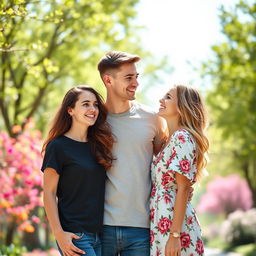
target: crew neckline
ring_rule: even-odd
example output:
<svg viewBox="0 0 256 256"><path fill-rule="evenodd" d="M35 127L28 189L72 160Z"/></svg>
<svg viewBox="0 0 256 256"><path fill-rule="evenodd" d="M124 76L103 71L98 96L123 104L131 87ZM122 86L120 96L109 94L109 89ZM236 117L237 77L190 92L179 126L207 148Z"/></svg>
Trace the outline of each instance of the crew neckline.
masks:
<svg viewBox="0 0 256 256"><path fill-rule="evenodd" d="M126 116L133 114L136 112L136 104L137 103L133 102L131 107L126 111L121 113L114 113L108 112L108 115L111 116L119 117Z"/></svg>
<svg viewBox="0 0 256 256"><path fill-rule="evenodd" d="M86 142L75 140L65 135L63 135L61 136L68 140L78 143L80 143L85 144L89 142L87 140Z"/></svg>

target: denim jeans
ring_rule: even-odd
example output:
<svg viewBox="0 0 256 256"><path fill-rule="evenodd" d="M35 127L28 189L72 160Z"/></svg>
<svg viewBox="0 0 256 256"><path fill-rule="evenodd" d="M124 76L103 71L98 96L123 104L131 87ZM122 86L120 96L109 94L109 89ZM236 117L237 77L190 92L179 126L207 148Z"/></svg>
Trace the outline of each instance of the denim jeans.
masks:
<svg viewBox="0 0 256 256"><path fill-rule="evenodd" d="M116 255L125 256L149 256L150 252L150 248L149 237L150 232L148 228L127 227L121 226L110 226L104 225L102 231L100 234L102 246L102 256L118 256Z"/></svg>
<svg viewBox="0 0 256 256"><path fill-rule="evenodd" d="M101 256L101 242L99 238L99 235L97 234L85 232L83 233L74 233L81 238L77 239L72 239L73 244L80 249L86 252L87 253L83 255L89 256ZM63 256L63 254L60 249L58 245L59 244L57 244L59 251L61 254ZM82 255L84 254L80 254Z"/></svg>

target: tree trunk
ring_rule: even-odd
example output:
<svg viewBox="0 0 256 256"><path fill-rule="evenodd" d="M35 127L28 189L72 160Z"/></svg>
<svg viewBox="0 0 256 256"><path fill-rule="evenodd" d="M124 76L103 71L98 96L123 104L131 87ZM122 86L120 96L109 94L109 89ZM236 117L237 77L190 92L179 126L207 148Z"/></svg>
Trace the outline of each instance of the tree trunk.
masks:
<svg viewBox="0 0 256 256"><path fill-rule="evenodd" d="M35 226L34 224L35 230L35 231L31 233L27 232L24 232L23 235L23 245L30 250L37 248L39 248L41 245L39 237L39 228L37 224Z"/></svg>
<svg viewBox="0 0 256 256"><path fill-rule="evenodd" d="M6 245L10 245L12 243L15 230L15 229L17 226L15 221L11 222L10 222L7 227L6 242L5 241Z"/></svg>
<svg viewBox="0 0 256 256"><path fill-rule="evenodd" d="M252 192L253 204L253 208L256 208L256 189L253 189Z"/></svg>
<svg viewBox="0 0 256 256"><path fill-rule="evenodd" d="M256 208L256 187L254 185L254 180L253 182L254 177L251 177L255 175L250 175L250 167L249 160L244 160L246 161L243 161L242 165L242 169L246 180L251 191L252 195L253 205L252 207Z"/></svg>
<svg viewBox="0 0 256 256"><path fill-rule="evenodd" d="M50 245L50 235L51 231L48 224L47 226L46 224L45 231L45 245L48 246Z"/></svg>

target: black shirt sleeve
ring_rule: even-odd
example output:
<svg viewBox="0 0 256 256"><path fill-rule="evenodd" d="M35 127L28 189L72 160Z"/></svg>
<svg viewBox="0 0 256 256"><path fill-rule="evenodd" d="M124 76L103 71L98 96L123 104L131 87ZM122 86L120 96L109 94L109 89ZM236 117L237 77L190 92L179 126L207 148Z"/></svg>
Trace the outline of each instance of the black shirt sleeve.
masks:
<svg viewBox="0 0 256 256"><path fill-rule="evenodd" d="M46 168L51 168L55 170L61 176L62 162L60 155L60 150L58 146L58 142L57 144L56 141L52 141L47 145L41 169L41 170L43 173Z"/></svg>

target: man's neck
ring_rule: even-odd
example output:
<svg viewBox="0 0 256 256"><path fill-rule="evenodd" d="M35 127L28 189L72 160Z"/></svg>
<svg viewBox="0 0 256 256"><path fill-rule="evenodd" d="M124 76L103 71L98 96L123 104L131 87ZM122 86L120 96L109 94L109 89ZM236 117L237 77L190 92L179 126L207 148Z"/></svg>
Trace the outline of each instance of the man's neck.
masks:
<svg viewBox="0 0 256 256"><path fill-rule="evenodd" d="M115 100L107 97L105 105L106 106L109 113L118 114L123 113L129 110L132 106L132 102L128 100L124 101L116 99Z"/></svg>

